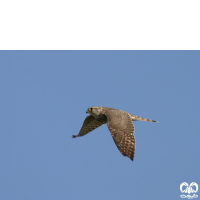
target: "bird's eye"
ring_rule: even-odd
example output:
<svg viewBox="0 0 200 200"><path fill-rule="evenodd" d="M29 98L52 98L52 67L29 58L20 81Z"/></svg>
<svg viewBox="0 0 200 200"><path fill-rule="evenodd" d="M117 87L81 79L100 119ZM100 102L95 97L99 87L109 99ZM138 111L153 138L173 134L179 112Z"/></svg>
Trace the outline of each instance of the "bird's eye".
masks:
<svg viewBox="0 0 200 200"><path fill-rule="evenodd" d="M93 109L94 108L90 108L91 112Z"/></svg>

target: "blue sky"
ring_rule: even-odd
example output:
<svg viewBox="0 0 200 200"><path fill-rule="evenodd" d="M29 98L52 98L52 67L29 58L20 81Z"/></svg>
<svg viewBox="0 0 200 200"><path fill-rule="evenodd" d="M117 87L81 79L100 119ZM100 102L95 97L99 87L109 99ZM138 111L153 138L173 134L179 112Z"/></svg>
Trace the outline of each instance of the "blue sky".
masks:
<svg viewBox="0 0 200 200"><path fill-rule="evenodd" d="M195 51L0 51L0 89L1 93L0 104L0 158L1 162L0 171L0 199L19 200L45 200L54 199L64 200L68 199L75 200L80 199L84 200L158 199L181 199L180 184L184 182L195 182L200 184L200 159L199 155L200 149L199 119L200 105L200 51ZM136 153L133 162L128 158L121 155L116 146L106 124L83 137L72 139L71 136L78 133L86 116L86 109L92 106L105 106L120 109L139 116L160 121L156 123L135 121Z"/></svg>

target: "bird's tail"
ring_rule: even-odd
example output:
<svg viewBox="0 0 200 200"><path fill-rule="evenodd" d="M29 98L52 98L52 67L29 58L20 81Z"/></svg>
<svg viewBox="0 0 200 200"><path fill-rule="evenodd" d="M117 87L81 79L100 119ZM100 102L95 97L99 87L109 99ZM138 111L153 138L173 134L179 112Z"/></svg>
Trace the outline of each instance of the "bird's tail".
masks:
<svg viewBox="0 0 200 200"><path fill-rule="evenodd" d="M131 114L132 121L137 121L138 120L142 121L155 122L159 122L154 120L144 118L134 115Z"/></svg>

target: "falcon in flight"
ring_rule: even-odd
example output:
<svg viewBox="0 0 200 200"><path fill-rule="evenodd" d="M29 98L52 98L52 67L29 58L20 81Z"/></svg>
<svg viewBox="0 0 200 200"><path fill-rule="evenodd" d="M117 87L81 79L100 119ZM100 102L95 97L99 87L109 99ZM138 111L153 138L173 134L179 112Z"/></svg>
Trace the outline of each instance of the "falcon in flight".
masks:
<svg viewBox="0 0 200 200"><path fill-rule="evenodd" d="M135 129L133 124L132 121L136 121L139 120L141 121L158 122L156 121L140 117L121 110L116 109L107 107L101 107L93 106L95 107L91 107L85 112L90 114L91 115L87 116L80 131L78 135L74 135L71 137L75 138L78 137L83 136L104 124L107 123L109 129L111 133L115 143L117 146L122 155L129 157L133 162L135 152L136 144L135 138L133 133Z"/></svg>

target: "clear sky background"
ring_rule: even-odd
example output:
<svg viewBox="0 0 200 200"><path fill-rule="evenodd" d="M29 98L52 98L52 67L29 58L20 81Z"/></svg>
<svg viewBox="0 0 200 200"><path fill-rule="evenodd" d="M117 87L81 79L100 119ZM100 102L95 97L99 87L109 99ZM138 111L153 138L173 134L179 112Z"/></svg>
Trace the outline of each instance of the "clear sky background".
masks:
<svg viewBox="0 0 200 200"><path fill-rule="evenodd" d="M0 200L94 200L149 199L181 199L180 184L184 182L196 182L200 185L200 135L199 131L200 127L199 117L200 109L200 51L194 51L0 51L0 178ZM86 109L92 106L105 106L120 109L139 116L160 121L156 123L135 121L136 152L133 163L128 157L122 156L116 146L106 124L83 137L72 139L71 136L78 133L86 116Z"/></svg>

